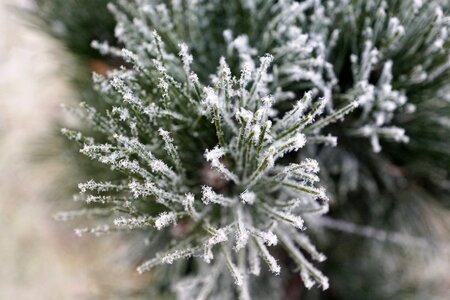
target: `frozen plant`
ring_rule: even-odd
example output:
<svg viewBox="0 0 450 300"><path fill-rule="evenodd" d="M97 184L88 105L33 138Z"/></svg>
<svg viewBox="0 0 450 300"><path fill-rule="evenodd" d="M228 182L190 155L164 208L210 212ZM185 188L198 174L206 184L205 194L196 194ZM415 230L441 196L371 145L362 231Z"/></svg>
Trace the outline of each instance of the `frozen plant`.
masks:
<svg viewBox="0 0 450 300"><path fill-rule="evenodd" d="M415 208L419 198L429 206L448 195L449 135L450 102L448 97L450 72L449 1L317 0L211 0L157 0L111 1L109 8L118 22L115 31L118 42L112 41L107 14L81 5L81 1L36 0L45 4L41 9L51 33L66 42L72 52L82 55L103 56L102 62L110 71L106 76L94 75L94 82L103 99L100 103L87 99L89 105L83 104L89 125L84 134L65 130L66 134L81 144L83 153L111 167L110 181L90 181L80 185L81 197L90 208L56 215L59 219L66 220L80 216L111 216L106 223L78 229L78 235L132 230L151 234L152 249L174 251L156 257L140 267L141 272L160 262L177 264L171 281L180 300L195 297L185 291L202 289L197 298L217 297L231 298L231 280L241 284L241 297L269 285L263 273L253 289L247 273L260 273L259 257L265 258L269 270L277 274L281 266L270 246L280 244L299 265L306 286L326 282L301 255L305 253L322 260L304 235L290 229L285 222L302 229L303 215L327 211L327 198L317 184L319 175L335 205L334 214L340 218L354 218L354 222L380 222L374 226L396 223L403 228L413 228L407 222L416 223L428 214ZM341 259L340 253L349 252L345 245L333 245L328 257ZM378 275L379 265L363 250L358 257L366 263L372 260ZM345 291L358 287L343 279L338 289ZM85 48L93 32L99 39L91 44L97 51ZM344 121L324 128L354 110ZM320 176L318 165L305 157L314 157L321 165ZM222 266L227 266L233 276L224 275ZM395 217L404 208L406 217ZM383 291L372 283L372 291ZM110 70L121 64L125 65L119 70ZM91 128L101 132L90 134Z"/></svg>
<svg viewBox="0 0 450 300"><path fill-rule="evenodd" d="M102 227L78 229L76 234L93 233L122 230L145 230L161 237L156 255L140 265L137 270L142 273L162 264L189 263L199 265L199 272L188 277L190 289L184 291L189 299L211 297L234 282L241 299L249 299L251 294L249 286L252 276L260 273L260 260L264 261L269 271L278 276L281 266L269 250L270 246L281 245L296 263L306 287L318 284L324 289L329 288L328 280L306 257L308 253L313 260L323 261L323 257L299 230L306 230L303 216L324 214L328 209L328 200L324 188L317 186L319 166L315 160L306 157L299 161L291 154L299 151L308 143L328 143L334 137L319 134L322 128L338 120L358 106L358 102L354 101L331 114L323 115L327 101L308 92L297 101L287 101L285 94L277 86L271 67L273 56L267 54L250 63L247 58L239 57L244 61L241 71L234 75L224 58L219 59L216 73L209 76L210 82L203 83L195 72L197 66L186 44L180 43L175 53L169 51L166 40L155 31L145 31L149 36L145 43L137 43L124 28L115 34L129 47L120 51L111 47L108 52L117 54L132 67L113 71L105 77L94 73L94 83L112 107L104 113L82 103L84 119L103 137L99 140L65 128L64 134L81 145L81 153L110 167L112 171L122 173L126 179L115 182L89 181L80 185L81 192L88 205L96 204L91 213L110 214ZM80 212L67 212L59 215L72 216L91 212L88 208ZM281 104L292 107L284 111L276 108ZM165 13L163 7L159 7L159 13ZM186 278L180 282L186 286ZM224 274L226 268L231 276Z"/></svg>

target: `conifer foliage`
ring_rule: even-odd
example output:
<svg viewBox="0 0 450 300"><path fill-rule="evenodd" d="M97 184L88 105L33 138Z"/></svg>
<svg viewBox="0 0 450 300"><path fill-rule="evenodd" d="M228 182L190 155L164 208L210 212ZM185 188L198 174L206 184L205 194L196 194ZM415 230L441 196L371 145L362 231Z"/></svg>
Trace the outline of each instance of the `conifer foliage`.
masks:
<svg viewBox="0 0 450 300"><path fill-rule="evenodd" d="M114 180L104 181L93 178L79 185L81 199L86 202L86 209L58 213L56 218L64 220L83 215L98 216L104 221L95 227L76 229L78 235L89 233L98 235L114 231L143 231L151 235L156 253L138 266L139 273L172 265L172 289L179 299L228 299L235 293L242 299L249 299L256 292L252 283L259 274L268 283L280 278L281 266L272 250L277 244L296 263L305 287L319 286L325 290L329 285L328 280L313 262L326 259L307 238L306 223L328 211L330 193L333 199L345 198L350 190L365 191L375 198L397 189L379 179L388 175L381 166L399 163L414 180L425 171L398 157L400 148L414 160L420 156L426 163L428 172L443 174L430 179L437 195L442 195L448 180L448 171L436 162L436 157L450 161L449 127L450 37L449 5L446 1L280 0L172 0L118 0L109 2L108 7L116 21L114 46L105 40L93 40L91 46L104 56L120 62L121 67L93 76L94 86L104 103L98 108L95 103L82 103L80 109L70 109L86 122L89 133L63 128L64 135L80 145L82 154L109 167ZM420 124L428 124L434 131L423 130ZM267 270L273 274L268 277L261 274ZM420 145L419 140L427 140L427 146ZM384 163L373 168L378 159ZM332 187L327 194L323 186Z"/></svg>
<svg viewBox="0 0 450 300"><path fill-rule="evenodd" d="M171 264L179 260L193 257L217 270L217 276L223 276L222 266L226 266L243 299L250 298L247 281L260 272L260 260L264 261L270 271L276 275L280 274L280 266L267 248L280 242L297 263L306 286L310 287L317 283L325 290L328 286L328 279L307 260L299 249L310 251L315 259L323 260L323 256L295 229L305 230L303 215L322 214L328 210L328 201L324 188L317 186L319 166L315 159L305 158L299 162L282 162L283 158L304 147L307 142L320 143L331 138L321 136L318 130L359 105L355 101L330 115L321 116L327 101L323 98L314 99L311 92L307 93L282 114L274 107L284 100L283 93L269 94L273 75L269 71L273 57L268 54L253 62L254 68L245 64L237 76L233 75L224 57L220 59L216 74L212 75L210 86L202 85L190 65L195 62L186 45L180 43L178 53L170 53L159 33L152 31L142 49L134 49L131 45L122 51L109 47L104 50L118 54L133 67L115 71L105 77L95 75L94 80L113 108L104 115L84 103L83 115L93 128L104 134L105 142L100 143L75 131L64 129L63 133L82 145L81 152L92 159L108 165L115 171L124 173L127 179L119 183L90 181L79 186L86 203L101 205L101 214L112 213L112 224L83 231L94 233L101 231L144 228L169 236L169 227L182 227L184 232L178 239L170 240L155 256L138 267L138 272L145 272L160 264ZM210 295L214 286L205 282L205 274L200 274L191 280L197 287L190 292ZM59 213L59 217L69 216L75 212ZM128 42L126 34L121 40Z"/></svg>

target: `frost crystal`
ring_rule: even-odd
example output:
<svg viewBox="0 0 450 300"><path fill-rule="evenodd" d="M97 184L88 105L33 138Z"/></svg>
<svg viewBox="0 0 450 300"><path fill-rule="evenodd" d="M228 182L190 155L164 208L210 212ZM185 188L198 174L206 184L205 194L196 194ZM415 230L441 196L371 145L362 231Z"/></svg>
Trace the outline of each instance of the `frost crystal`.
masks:
<svg viewBox="0 0 450 300"><path fill-rule="evenodd" d="M172 223L176 223L177 217L178 216L174 213L172 212L166 213L168 212L163 212L156 218L155 223L155 227L159 230L170 225Z"/></svg>
<svg viewBox="0 0 450 300"><path fill-rule="evenodd" d="M246 191L240 194L240 196L241 200L245 203L249 204L253 204L255 202L256 198L256 194L252 192Z"/></svg>

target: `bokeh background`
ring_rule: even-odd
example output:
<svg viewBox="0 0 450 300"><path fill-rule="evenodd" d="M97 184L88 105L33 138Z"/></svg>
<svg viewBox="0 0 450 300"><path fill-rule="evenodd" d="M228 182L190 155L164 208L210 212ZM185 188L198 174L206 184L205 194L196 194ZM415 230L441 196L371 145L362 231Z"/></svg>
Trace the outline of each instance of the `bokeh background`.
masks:
<svg viewBox="0 0 450 300"><path fill-rule="evenodd" d="M54 41L29 26L19 14L13 9L12 5L28 5L24 1L0 0L0 300L13 299L82 299L95 297L104 286L112 283L119 278L123 286L135 285L140 281L133 267L126 264L120 256L124 253L114 237L106 239L86 238L81 239L74 234L74 224L56 222L51 216L68 203L60 189L61 178L71 178L60 144L53 137L56 129L55 124L62 113L61 104L73 101L72 93L65 75L64 66L67 62L62 50Z"/></svg>

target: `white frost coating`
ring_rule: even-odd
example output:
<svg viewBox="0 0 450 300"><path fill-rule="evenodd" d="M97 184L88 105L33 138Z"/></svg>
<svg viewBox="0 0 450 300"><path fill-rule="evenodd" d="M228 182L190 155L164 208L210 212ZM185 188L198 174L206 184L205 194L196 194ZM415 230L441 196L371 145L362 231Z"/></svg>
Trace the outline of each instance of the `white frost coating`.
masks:
<svg viewBox="0 0 450 300"><path fill-rule="evenodd" d="M176 224L177 218L177 217L176 213L172 212L163 212L157 217L154 223L155 227L159 230L170 225L171 224Z"/></svg>
<svg viewBox="0 0 450 300"><path fill-rule="evenodd" d="M413 0L413 5L415 13L416 12L423 6L423 0Z"/></svg>
<svg viewBox="0 0 450 300"><path fill-rule="evenodd" d="M150 166L153 172L165 174L171 177L172 178L176 176L173 172L163 161L157 159L150 161Z"/></svg>
<svg viewBox="0 0 450 300"><path fill-rule="evenodd" d="M276 260L269 252L266 246L257 238L254 239L254 240L261 256L268 266L270 271L276 275L280 275L281 268L277 261Z"/></svg>
<svg viewBox="0 0 450 300"><path fill-rule="evenodd" d="M249 259L248 257L249 265L249 270L250 274L252 274L256 276L259 276L261 270L260 259L255 243L252 240L249 244Z"/></svg>
<svg viewBox="0 0 450 300"><path fill-rule="evenodd" d="M240 199L245 203L251 205L255 202L256 198L256 194L254 192L248 191L247 190L240 194Z"/></svg>
<svg viewBox="0 0 450 300"><path fill-rule="evenodd" d="M263 242L269 246L273 246L277 245L278 241L278 239L276 235L271 231L262 231L255 228L251 228L251 233L256 237L260 238Z"/></svg>
<svg viewBox="0 0 450 300"><path fill-rule="evenodd" d="M278 236L281 242L285 247L287 251L291 257L297 264L300 269L300 274L302 278L305 282L306 287L311 288L315 283L320 284L323 290L329 289L329 282L328 278L321 273L318 269L307 260L304 256L295 246L289 235L284 232L280 232L278 229Z"/></svg>
<svg viewBox="0 0 450 300"><path fill-rule="evenodd" d="M328 154L327 146L336 144L336 137L328 136L325 127L341 120L358 106L358 111L336 131L343 135L360 135L371 141L375 151L381 151L381 138L405 143L408 139L404 129L394 126L403 114L413 112L406 96L411 94L411 86L424 95L434 95L427 87L448 72L450 61L445 59L449 19L436 2L432 5L421 0L415 0L398 12L387 0L375 8L371 0L349 13L348 1L285 0L281 1L241 1L239 7L244 13L229 15L228 1L210 1L205 6L203 2L172 0L162 5L145 0L121 1L119 6L109 5L118 22L115 35L126 50L117 49L107 44L93 43L102 53L123 59L134 66L93 76L95 88L108 100L113 113L107 113L87 107L80 114L107 144L96 144L96 140L65 129L64 135L83 145L82 152L90 158L107 164L114 171L122 171L121 182L89 182L80 185L81 199L108 207L103 210L84 210L59 214L58 218L67 220L79 216L108 216L119 210L122 216L113 221L117 231L144 228L150 232L170 226L183 216L183 223L171 228L182 233L175 238L167 237L167 245L154 245L173 248L144 263L138 269L140 273L158 265L190 257L198 267L190 275L184 295L186 299L222 299L229 295L238 295L243 299L249 298L247 288L248 274L260 274L260 259L266 261L272 273L279 274L280 267L267 248L278 243L295 258L306 287L320 283L325 289L329 283L303 256L320 261L324 258L297 228L303 228L303 215L322 214L328 209L328 199L323 188L319 186L319 164L302 156L310 152L293 153L308 144L318 144ZM335 56L339 42L347 40L347 33L339 29L341 23L348 25L357 42L351 42L351 66L346 65L348 56L342 61L344 69L351 68L350 81L335 75L340 58ZM223 40L212 27L211 18L216 10L225 13L230 29L223 32ZM419 66L395 66L399 53L409 58L419 47L428 58L418 60ZM217 291L217 281L226 278L225 262L238 287L236 293ZM164 214L148 216L140 209L156 203L164 208ZM235 25L244 22L256 27L245 36L234 33ZM355 159L347 159L343 164L342 175L358 169ZM302 99L295 101L299 92L310 89ZM411 26L412 20L427 20L419 26ZM91 228L79 228L78 234L90 233ZM272 54L258 57L260 50ZM415 40L416 33L429 33ZM211 264L196 264L202 258ZM175 278L187 279L176 271ZM221 247L226 256L217 255ZM212 150L204 150L217 144Z"/></svg>
<svg viewBox="0 0 450 300"><path fill-rule="evenodd" d="M200 216L198 212L195 209L194 204L195 198L193 194L191 193L187 193L184 198L183 197L182 203L184 207L185 211L191 215L193 219L197 220Z"/></svg>
<svg viewBox="0 0 450 300"><path fill-rule="evenodd" d="M236 252L237 251L238 251L246 246L248 242L249 237L249 233L246 227L246 220L244 220L243 212L241 207L237 207L237 218L236 223L237 221L236 243L234 248Z"/></svg>
<svg viewBox="0 0 450 300"><path fill-rule="evenodd" d="M231 199L227 198L222 195L218 194L213 191L211 187L207 186L202 186L202 199L203 203L207 205L211 203L220 204L218 205L227 206L231 206L234 201Z"/></svg>
<svg viewBox="0 0 450 300"><path fill-rule="evenodd" d="M130 117L130 115L128 109L120 107L113 107L112 112L119 115L121 121L125 121L129 119Z"/></svg>
<svg viewBox="0 0 450 300"><path fill-rule="evenodd" d="M115 226L120 227L125 227L129 229L139 228L142 227L149 226L151 221L154 219L148 216L142 216L130 218L127 218L123 216L120 217L116 218L113 222Z"/></svg>
<svg viewBox="0 0 450 300"><path fill-rule="evenodd" d="M226 264L234 280L234 283L238 286L242 286L244 282L244 276L232 261L230 257L230 255L227 250L223 250L223 254L225 258Z"/></svg>
<svg viewBox="0 0 450 300"><path fill-rule="evenodd" d="M162 97L164 98L168 98L169 96L169 84L166 79L161 77L157 86L157 87L161 89L162 93Z"/></svg>
<svg viewBox="0 0 450 300"><path fill-rule="evenodd" d="M204 155L207 161L211 163L212 167L216 168L225 178L233 181L236 183L240 182L239 181L238 177L227 169L220 161L219 159L223 157L225 153L224 149L217 146L211 150L206 150Z"/></svg>
<svg viewBox="0 0 450 300"><path fill-rule="evenodd" d="M304 134L300 133L299 133L294 136L286 140L283 140L276 143L274 151L275 151L276 158L283 157L286 153L293 152L297 151L305 146L306 142L306 138Z"/></svg>
<svg viewBox="0 0 450 300"><path fill-rule="evenodd" d="M310 173L318 173L320 170L319 164L316 160L308 158L307 158L300 163L301 168L303 168L305 172Z"/></svg>
<svg viewBox="0 0 450 300"><path fill-rule="evenodd" d="M109 191L118 191L123 190L124 186L111 183L112 182L97 182L93 180L90 180L85 183L79 183L78 187L81 193L85 193L88 191L106 192Z"/></svg>
<svg viewBox="0 0 450 300"><path fill-rule="evenodd" d="M269 216L275 219L291 225L299 229L304 229L304 221L300 216L292 214L293 213L278 210L268 206L269 205L263 204L262 206Z"/></svg>
<svg viewBox="0 0 450 300"><path fill-rule="evenodd" d="M86 227L84 228L75 228L74 230L75 234L79 237L81 237L85 234L91 234L97 237L101 236L110 232L110 226L106 224L102 224L91 228Z"/></svg>
<svg viewBox="0 0 450 300"><path fill-rule="evenodd" d="M211 111L214 107L219 107L219 97L216 93L213 88L209 87L205 87L203 90L204 96L202 103L203 103L207 110L207 111Z"/></svg>
<svg viewBox="0 0 450 300"><path fill-rule="evenodd" d="M108 207L108 211L96 211L104 216L120 210L121 217L114 219L115 230L144 228L153 232L170 226L183 217L183 223L170 229L180 233L165 246L174 248L144 263L138 270L144 272L157 265L191 257L195 261L202 259L211 264L202 264L185 286L200 291L189 291L186 297L194 299L220 298L230 294L215 291L215 280L224 278L225 263L238 286L236 294L243 299L249 298L250 274L260 274L260 259L266 261L271 272L278 274L281 268L269 251L269 246L290 247L289 241L282 241L278 232L289 235L290 240L301 252L291 251L300 263L299 269L306 286L325 282L299 255L309 254L308 258L320 261L324 258L304 235L294 235L297 229L304 229L302 215L323 214L328 208L328 199L323 188L319 186L319 166L317 161L303 157L310 150L294 153L310 143L325 148L336 143L336 137L330 136L324 128L343 119L357 107L358 111L344 125L340 134L355 134L372 140L375 149L380 149L380 138L403 142L407 141L406 131L393 125L398 114L407 111L408 83L428 85L435 76L441 76L446 69L432 69L427 62L398 78L399 67L385 57L397 57L388 51L398 51L411 36L408 20L401 14L390 14L389 3L375 10L377 21L361 23L368 27L353 48L350 86L343 87L329 60L345 33L329 26L336 22L335 15L345 12L347 8L342 2L298 1L291 0L267 2L245 1L240 5L252 23L261 14L260 8L268 7L263 16L267 26L255 40L254 34L240 35L233 32L234 16L228 16L230 29L223 33L224 38L211 39L209 18L216 7L228 15L223 1L213 1L207 5L194 1L170 1L166 4L151 5L147 0L121 1L120 7L111 8L119 22L116 32L119 40L126 50L120 51L107 45L97 45L101 50L135 65L94 77L96 88L111 102L112 113L88 108L83 115L103 136L106 144L96 144L94 139L72 132L64 131L66 135L83 145L82 152L94 160L106 163L114 171L122 171L122 182L82 184L79 189L84 193L80 199ZM442 52L449 34L440 28L430 38L429 54ZM157 203L165 212L159 215L147 215L142 210L143 204ZM443 24L449 21L437 9L436 22ZM64 218L91 213L87 211L60 215ZM214 274L214 280L204 280L205 274ZM273 53L258 57L258 51ZM406 87L405 91L395 90L396 86ZM301 99L294 98L307 89ZM383 36L385 43L378 41L379 34ZM341 22L347 22L348 15L344 15ZM81 227L80 234L90 231ZM217 255L222 248L225 256Z"/></svg>
<svg viewBox="0 0 450 300"><path fill-rule="evenodd" d="M185 43L178 44L180 49L179 56L181 57L183 64L183 68L185 72L185 73L188 77L191 73L190 66L192 64L193 60L193 59L192 55L190 55L188 47Z"/></svg>
<svg viewBox="0 0 450 300"><path fill-rule="evenodd" d="M207 228L209 233L213 235L204 242L204 251L203 258L205 262L209 264L214 258L213 252L212 250L214 246L220 243L222 243L228 240L225 229L221 228L219 229Z"/></svg>
<svg viewBox="0 0 450 300"><path fill-rule="evenodd" d="M400 24L400 20L396 17L393 17L389 19L388 30L389 34L394 38L403 36L405 34L405 30L403 26Z"/></svg>
<svg viewBox="0 0 450 300"><path fill-rule="evenodd" d="M169 264L172 264L174 261L179 259L182 258L182 257L184 253L181 251L176 251L174 252L164 256L161 258L162 262Z"/></svg>
<svg viewBox="0 0 450 300"><path fill-rule="evenodd" d="M218 160L224 156L225 154L225 150L219 147L216 147L211 150L207 150L205 153L205 157L207 161L211 162L217 160Z"/></svg>

